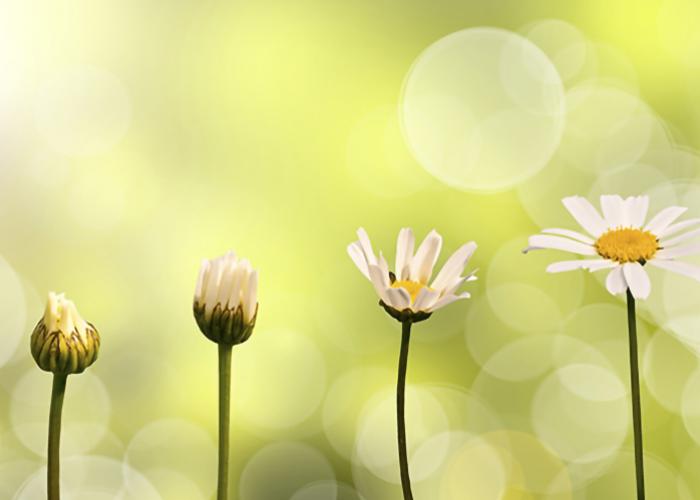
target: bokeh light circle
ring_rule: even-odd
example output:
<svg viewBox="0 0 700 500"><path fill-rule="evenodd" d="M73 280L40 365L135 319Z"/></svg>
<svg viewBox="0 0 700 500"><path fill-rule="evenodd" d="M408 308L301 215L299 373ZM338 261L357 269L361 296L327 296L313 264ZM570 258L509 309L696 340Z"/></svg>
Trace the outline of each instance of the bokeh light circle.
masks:
<svg viewBox="0 0 700 500"><path fill-rule="evenodd" d="M599 364L614 371L620 380L628 380L629 374L629 354L627 312L624 304L598 303L584 305L570 316L567 320L564 330L569 336L584 342L596 351L596 355L593 359L587 355L571 358L569 363L588 363ZM649 340L649 331L644 321L638 321L637 329L640 357L642 357ZM605 363L596 361L600 355L604 356Z"/></svg>
<svg viewBox="0 0 700 500"><path fill-rule="evenodd" d="M470 191L495 191L507 189L535 174L548 162L559 143L563 128L564 90L556 68L542 51L530 41L512 32L493 28L471 28L448 35L428 47L414 63L404 83L401 108L402 125L405 137L415 157L426 170L447 185Z"/></svg>
<svg viewBox="0 0 700 500"><path fill-rule="evenodd" d="M477 437L466 441L460 448L453 453L445 467L440 482L438 498L442 500L457 500L465 498L465 495L474 500L494 500L502 498L506 489L507 475L506 467L498 450L485 441Z"/></svg>
<svg viewBox="0 0 700 500"><path fill-rule="evenodd" d="M126 464L108 457L85 455L66 458L61 461L61 496L67 500L162 500L162 498L146 478ZM46 468L42 467L26 482L14 496L14 500L33 500L46 497Z"/></svg>
<svg viewBox="0 0 700 500"><path fill-rule="evenodd" d="M193 483L207 497L214 492L213 472L216 467L217 450L213 440L207 431L193 423L179 419L162 419L147 424L134 435L127 447L124 457L127 463L145 475L164 496L171 485L171 472L180 474ZM187 481L175 477L176 482L185 484L184 489L192 488Z"/></svg>
<svg viewBox="0 0 700 500"><path fill-rule="evenodd" d="M655 118L647 105L636 95L597 81L587 81L569 90L566 95L566 124L559 151L571 166L587 171L598 173L610 168L635 162L643 155L651 138Z"/></svg>
<svg viewBox="0 0 700 500"><path fill-rule="evenodd" d="M85 156L98 154L109 150L121 140L127 131L131 118L131 105L129 96L124 86L117 77L105 70L93 67L84 66L69 69L50 80L42 87L36 98L34 113L36 127L50 146L57 152L68 155Z"/></svg>
<svg viewBox="0 0 700 500"><path fill-rule="evenodd" d="M248 344L240 352L232 366L233 380L252 381L256 383L243 383L235 387L232 392L232 404L237 410L238 416L257 428L278 429L290 428L300 424L308 418L318 409L326 389L326 371L325 360L316 343L309 337L290 330L269 330L256 332L256 341Z"/></svg>
<svg viewBox="0 0 700 500"><path fill-rule="evenodd" d="M677 414L681 413L681 409L684 388L691 375L700 367L697 354L677 338L660 329L652 336L645 349L642 366L644 380L647 387L656 400L667 410Z"/></svg>
<svg viewBox="0 0 700 500"><path fill-rule="evenodd" d="M107 390L100 378L88 370L78 377L70 377L67 384L62 420L61 451L64 456L68 456L87 452L93 449L105 436L111 413L111 401ZM14 387L10 404L10 419L13 430L19 439L28 449L41 456L46 456L46 437L49 408L47 402L50 398L51 388L51 375L32 366L18 381Z"/></svg>
<svg viewBox="0 0 700 500"><path fill-rule="evenodd" d="M364 498L353 488L345 484L334 481L319 481L302 488L293 495L289 500L364 500Z"/></svg>
<svg viewBox="0 0 700 500"><path fill-rule="evenodd" d="M399 467L396 449L396 398L394 389L387 388L377 394L368 402L358 425L354 460L359 462L376 476L386 482L399 484ZM448 430L449 423L444 411L438 400L426 389L420 386L406 386L405 407L408 460L412 463L411 474L416 481L420 481L431 475L445 458L448 450L447 443L442 442L439 447L432 447L430 460L413 460L421 445L438 433Z"/></svg>
<svg viewBox="0 0 700 500"><path fill-rule="evenodd" d="M0 461L0 498L7 499L11 499L20 488L24 484L30 479L39 467L38 463L29 460L19 459L21 460L4 461ZM4 446L1 440L0 445Z"/></svg>
<svg viewBox="0 0 700 500"><path fill-rule="evenodd" d="M341 455L349 460L352 456L355 440L355 433L359 417L365 404L373 394L395 378L395 373L390 369L383 367L364 367L354 369L343 374L335 380L328 391L323 404L322 416L323 430L332 447Z"/></svg>
<svg viewBox="0 0 700 500"><path fill-rule="evenodd" d="M636 497L635 484L632 474L634 474L634 457L632 452L625 450L618 454L614 463L599 477L587 485L585 492L585 500L597 500L603 498L630 499ZM666 500L692 500L693 498L686 484L676 471L655 456L645 453L644 457L645 471L645 489L647 498L662 498Z"/></svg>
<svg viewBox="0 0 700 500"><path fill-rule="evenodd" d="M585 69L590 72L595 70L596 66L595 52L582 32L572 25L559 19L546 19L531 24L520 30L527 38L538 46L550 59L555 66L563 81L567 82L575 78Z"/></svg>
<svg viewBox="0 0 700 500"><path fill-rule="evenodd" d="M627 435L629 420L626 388L614 372L600 366L583 364L573 364L559 369L547 378L540 386L533 399L532 408L532 424L538 437L567 461L585 463L604 459L615 453L622 445Z"/></svg>
<svg viewBox="0 0 700 500"><path fill-rule="evenodd" d="M2 334L2 349L0 349L0 367L6 364L13 356L20 342L26 333L25 328L27 321L27 302L25 296L25 289L19 276L7 261L0 255L0 330Z"/></svg>
<svg viewBox="0 0 700 500"><path fill-rule="evenodd" d="M511 282L499 285L491 288L487 295L492 309L498 318L512 329L525 333L537 333L558 331L564 319L560 309L551 295L542 289L526 283Z"/></svg>
<svg viewBox="0 0 700 500"><path fill-rule="evenodd" d="M492 309L504 311L505 307L498 304L499 297L491 298L490 294L491 290L498 290L497 286L517 283L529 286L535 286L548 296L544 301L549 304L554 302L558 310L563 314L571 312L581 304L585 288L585 281L586 277L584 273L565 273L553 274L545 272L546 267L557 260L557 256L547 252L531 252L524 256L522 250L527 246L528 234L521 234L505 243L499 248L491 259L486 274L486 293L489 297ZM521 329L528 325L517 325L516 329ZM528 307L523 303L518 308ZM554 313L558 318L561 314Z"/></svg>
<svg viewBox="0 0 700 500"><path fill-rule="evenodd" d="M314 482L335 480L335 475L329 462L318 450L306 444L295 442L277 442L263 448L254 455L246 465L241 474L239 485L240 498L248 500L262 500L290 498L300 489Z"/></svg>
<svg viewBox="0 0 700 500"><path fill-rule="evenodd" d="M681 412L683 423L687 432L696 444L700 445L700 397L697 396L700 394L700 369L697 369L688 379L684 385L681 404Z"/></svg>
<svg viewBox="0 0 700 500"><path fill-rule="evenodd" d="M466 318L464 335L466 344L470 354L478 364L482 366L497 352L507 345L524 337L524 334L508 325L497 316L491 307L488 297L483 296L472 301ZM485 332L489 332L486 336Z"/></svg>
<svg viewBox="0 0 700 500"><path fill-rule="evenodd" d="M483 371L494 377L507 381L526 381L536 379L542 376L552 369L569 364L573 361L593 361L604 363L606 358L595 349L584 342L577 339L562 335L532 335L509 343L490 357L482 366Z"/></svg>

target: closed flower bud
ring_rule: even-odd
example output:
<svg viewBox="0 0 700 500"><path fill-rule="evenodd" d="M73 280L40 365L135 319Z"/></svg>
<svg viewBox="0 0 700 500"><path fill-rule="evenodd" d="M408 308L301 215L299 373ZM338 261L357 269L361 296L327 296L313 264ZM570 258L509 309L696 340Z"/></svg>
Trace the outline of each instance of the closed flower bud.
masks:
<svg viewBox="0 0 700 500"><path fill-rule="evenodd" d="M56 294L50 291L43 319L38 322L31 336L31 350L33 358L41 369L52 373L65 375L81 373L97 359L100 342L99 334L93 325L85 321L79 314L73 302L65 298L64 294Z"/></svg>
<svg viewBox="0 0 700 500"><path fill-rule="evenodd" d="M232 251L213 260L203 260L196 286L193 308L196 321L203 334L212 341L220 344L235 345L246 341L250 336L254 328L258 309L257 297L258 275L257 270L253 270L250 263L244 259L238 259Z"/></svg>

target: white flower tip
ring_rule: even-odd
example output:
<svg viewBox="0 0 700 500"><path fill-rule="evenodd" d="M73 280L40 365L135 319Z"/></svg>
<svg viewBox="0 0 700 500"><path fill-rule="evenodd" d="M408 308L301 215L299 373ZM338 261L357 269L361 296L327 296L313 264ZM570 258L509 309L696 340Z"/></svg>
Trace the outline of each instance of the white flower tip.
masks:
<svg viewBox="0 0 700 500"><path fill-rule="evenodd" d="M80 336L84 338L87 330L87 322L80 316L74 303L65 298L65 294L61 293L49 292L43 322L49 332L54 332L58 331L66 336L70 336L74 331L78 332Z"/></svg>
<svg viewBox="0 0 700 500"><path fill-rule="evenodd" d="M572 195L570 196L565 197L562 199L562 203L565 205L571 202L573 202L577 201L582 198L581 196L577 195Z"/></svg>
<svg viewBox="0 0 700 500"><path fill-rule="evenodd" d="M232 250L216 258L209 260L203 260L195 290L195 300L205 307L205 313L210 313L219 304L230 309L234 309L243 303L248 294L257 295L257 271L254 271L249 260L238 258ZM244 312L247 307L243 306Z"/></svg>

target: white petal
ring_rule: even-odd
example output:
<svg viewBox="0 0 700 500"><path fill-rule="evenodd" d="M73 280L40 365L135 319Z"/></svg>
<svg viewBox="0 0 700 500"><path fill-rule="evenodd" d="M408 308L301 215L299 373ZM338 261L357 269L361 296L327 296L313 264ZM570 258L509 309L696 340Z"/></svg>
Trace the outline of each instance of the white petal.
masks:
<svg viewBox="0 0 700 500"><path fill-rule="evenodd" d="M203 260L201 264L199 272L195 289L195 300L199 302L202 298L202 294L205 288L210 266L209 262L207 260Z"/></svg>
<svg viewBox="0 0 700 500"><path fill-rule="evenodd" d="M625 279L623 271L622 266L617 266L609 273L606 279L606 287L609 292L614 295L618 294L623 293L627 290L627 283Z"/></svg>
<svg viewBox="0 0 700 500"><path fill-rule="evenodd" d="M405 309L410 306L410 295L405 289L401 288L387 288L384 293L387 297L387 301L383 299L386 304L400 311Z"/></svg>
<svg viewBox="0 0 700 500"><path fill-rule="evenodd" d="M534 235L529 238L529 243L530 247L535 249L546 248L571 252L583 255L597 255L596 251L592 246L564 238L555 236L543 235Z"/></svg>
<svg viewBox="0 0 700 500"><path fill-rule="evenodd" d="M634 298L643 300L649 297L651 289L651 285L649 277L647 273L639 262L635 262L633 263L627 263L622 266L625 279Z"/></svg>
<svg viewBox="0 0 700 500"><path fill-rule="evenodd" d="M436 277L431 284L431 288L441 291L456 278L460 276L468 262L469 259L477 247L476 242L470 242L463 245L449 257Z"/></svg>
<svg viewBox="0 0 700 500"><path fill-rule="evenodd" d="M672 206L664 209L654 216L644 228L644 230L648 231L655 235L660 236L671 224L688 209L684 207Z"/></svg>
<svg viewBox="0 0 700 500"><path fill-rule="evenodd" d="M244 289L248 283L249 279L249 273L247 267L244 265L239 265L236 269L231 279L232 285L230 289L230 293L227 302L223 304L228 306L231 309L235 309L241 302L242 292L245 293Z"/></svg>
<svg viewBox="0 0 700 500"><path fill-rule="evenodd" d="M428 311L431 312L446 306L458 300L463 299L469 298L471 294L464 292L458 295L446 295L439 299Z"/></svg>
<svg viewBox="0 0 700 500"><path fill-rule="evenodd" d="M216 301L218 293L218 290L221 279L221 259L217 258L212 260L209 278L207 281L207 286L205 291L204 302L211 311L216 305Z"/></svg>
<svg viewBox="0 0 700 500"><path fill-rule="evenodd" d="M563 198L562 202L567 209L576 220L588 233L597 238L607 230L607 226L601 216L589 201L582 197L578 196Z"/></svg>
<svg viewBox="0 0 700 500"><path fill-rule="evenodd" d="M258 276L258 271L254 270L250 275L246 289L246 296L244 300L244 320L247 322L251 320L255 312L257 305Z"/></svg>
<svg viewBox="0 0 700 500"><path fill-rule="evenodd" d="M382 253L383 252L380 252L378 261L378 265L382 271L386 276L389 276L389 271L388 264Z"/></svg>
<svg viewBox="0 0 700 500"><path fill-rule="evenodd" d="M692 244L683 245L671 248L665 248L657 252L656 258L664 260L669 259L673 259L679 257L700 254L700 243L690 243Z"/></svg>
<svg viewBox="0 0 700 500"><path fill-rule="evenodd" d="M614 228L623 226L624 222L624 210L622 197L618 195L602 195L600 199L602 211L606 222L609 228Z"/></svg>
<svg viewBox="0 0 700 500"><path fill-rule="evenodd" d="M413 232L410 228L402 228L399 233L397 240L396 258L395 265L395 273L398 280L405 280L409 278L410 274L410 264L413 257L415 241Z"/></svg>
<svg viewBox="0 0 700 500"><path fill-rule="evenodd" d="M365 255L367 262L372 265L376 264L377 262L376 256L373 251L369 237L367 233L364 228L360 228L356 231L358 236L360 245Z"/></svg>
<svg viewBox="0 0 700 500"><path fill-rule="evenodd" d="M563 236L573 239L580 242L585 243L592 245L594 244L594 240L578 232L566 229L553 228L542 229L542 233Z"/></svg>
<svg viewBox="0 0 700 500"><path fill-rule="evenodd" d="M359 242L354 242L347 246L347 251L349 255L357 267L367 279L370 279L367 260Z"/></svg>
<svg viewBox="0 0 700 500"><path fill-rule="evenodd" d="M369 265L369 271L370 279L377 293L382 300L386 303L388 302L389 298L387 294L387 290L390 286L389 282L389 278L379 266L375 265Z"/></svg>
<svg viewBox="0 0 700 500"><path fill-rule="evenodd" d="M644 224L647 215L649 203L649 197L645 195L632 197L627 199L627 223L634 228L641 228Z"/></svg>
<svg viewBox="0 0 700 500"><path fill-rule="evenodd" d="M473 276L468 276L466 277L458 277L444 288L441 294L442 296L454 294L459 287L464 283L468 281L472 281L477 278Z"/></svg>
<svg viewBox="0 0 700 500"><path fill-rule="evenodd" d="M226 267L222 268L222 276L217 295L216 302L222 304L222 306L226 306L229 302L231 296L231 292L233 287L233 277L236 271L236 267L231 268L226 265Z"/></svg>
<svg viewBox="0 0 700 500"><path fill-rule="evenodd" d="M668 240L662 239L660 241L660 245L664 248L668 248L688 240L693 239L700 236L700 229L696 229L685 233L674 238Z"/></svg>
<svg viewBox="0 0 700 500"><path fill-rule="evenodd" d="M554 273L564 272L579 269L587 269L591 272L616 267L618 264L613 261L602 259L586 260L583 259L579 260L574 260L557 262L549 265L546 270L547 272Z"/></svg>
<svg viewBox="0 0 700 500"><path fill-rule="evenodd" d="M700 267L682 261L660 260L654 259L648 262L649 264L659 268L680 274L694 279L700 282Z"/></svg>
<svg viewBox="0 0 700 500"><path fill-rule="evenodd" d="M427 283L430 278L432 271L441 249L442 239L440 235L433 229L426 237L419 247L411 262L410 269L410 279L420 283Z"/></svg>
<svg viewBox="0 0 700 500"><path fill-rule="evenodd" d="M662 238L675 234L690 227L700 224L700 218L693 218L695 219L690 219L670 225L665 230L661 231L655 233L657 237Z"/></svg>
<svg viewBox="0 0 700 500"><path fill-rule="evenodd" d="M440 292L437 290L433 290L426 288L422 288L417 295L416 299L411 307L411 309L415 311L428 310L432 306L433 306L440 296Z"/></svg>

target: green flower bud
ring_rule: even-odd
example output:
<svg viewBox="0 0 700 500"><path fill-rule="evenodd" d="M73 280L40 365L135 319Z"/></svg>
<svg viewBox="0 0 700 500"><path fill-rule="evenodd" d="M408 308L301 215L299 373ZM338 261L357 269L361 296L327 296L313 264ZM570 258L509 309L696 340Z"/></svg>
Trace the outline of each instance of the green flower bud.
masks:
<svg viewBox="0 0 700 500"><path fill-rule="evenodd" d="M43 319L38 322L31 336L31 353L38 366L43 370L57 374L67 375L81 373L97 359L100 342L99 334L93 325L85 321L79 314L73 302L65 298L64 294L56 294L50 291Z"/></svg>
<svg viewBox="0 0 700 500"><path fill-rule="evenodd" d="M195 320L203 334L209 339L219 344L234 345L244 342L250 337L255 326L258 309L257 296L258 274L246 259L238 259L232 251L216 259L203 261L196 286L193 308Z"/></svg>

